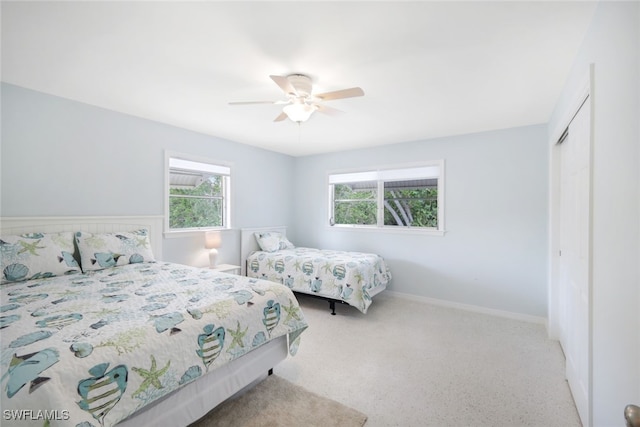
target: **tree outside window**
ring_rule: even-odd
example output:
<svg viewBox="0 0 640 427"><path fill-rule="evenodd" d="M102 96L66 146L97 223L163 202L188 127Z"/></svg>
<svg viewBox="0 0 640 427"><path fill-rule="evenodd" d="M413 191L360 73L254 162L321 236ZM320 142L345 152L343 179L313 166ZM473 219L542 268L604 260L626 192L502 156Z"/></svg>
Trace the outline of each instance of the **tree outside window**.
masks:
<svg viewBox="0 0 640 427"><path fill-rule="evenodd" d="M169 230L175 231L182 230L208 228L229 228L229 214L228 193L230 181L230 168L226 166L210 163L199 162L171 157L169 159L168 222Z"/></svg>
<svg viewBox="0 0 640 427"><path fill-rule="evenodd" d="M371 228L390 228L409 227L436 230L442 230L443 201L443 161L438 161L424 166L373 170L347 173L329 174L329 183L330 205L329 221L331 226L351 226Z"/></svg>

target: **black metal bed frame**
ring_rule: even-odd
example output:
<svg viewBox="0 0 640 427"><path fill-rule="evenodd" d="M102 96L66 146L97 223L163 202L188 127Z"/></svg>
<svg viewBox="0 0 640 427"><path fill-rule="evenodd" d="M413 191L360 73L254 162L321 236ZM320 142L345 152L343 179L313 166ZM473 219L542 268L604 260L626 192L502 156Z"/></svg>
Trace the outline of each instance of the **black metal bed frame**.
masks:
<svg viewBox="0 0 640 427"><path fill-rule="evenodd" d="M331 315L336 315L335 307L336 303L349 305L344 301L320 295L313 294L302 292L298 292L294 290L293 293L309 296L318 299L324 300L328 302L331 311Z"/></svg>

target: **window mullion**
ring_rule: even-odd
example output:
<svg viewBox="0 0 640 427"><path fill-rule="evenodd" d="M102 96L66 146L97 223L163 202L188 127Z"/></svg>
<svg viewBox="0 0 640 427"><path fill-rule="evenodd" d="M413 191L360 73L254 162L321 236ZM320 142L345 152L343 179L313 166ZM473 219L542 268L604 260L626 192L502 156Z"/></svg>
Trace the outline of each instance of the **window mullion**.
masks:
<svg viewBox="0 0 640 427"><path fill-rule="evenodd" d="M332 205L331 215L331 219L334 223L335 221L335 202L333 202ZM335 185L332 185L331 188L331 199L333 200L335 197Z"/></svg>
<svg viewBox="0 0 640 427"><path fill-rule="evenodd" d="M232 177L228 176L224 178L224 187L225 191L224 194L224 200L225 206L224 206L226 217L223 222L223 226L227 228L231 228L231 211L232 207L231 202L232 195L231 194L231 178Z"/></svg>
<svg viewBox="0 0 640 427"><path fill-rule="evenodd" d="M169 194L170 199L171 198L180 198L193 199L214 200L222 200L225 198L222 196L215 196L199 195L177 194Z"/></svg>
<svg viewBox="0 0 640 427"><path fill-rule="evenodd" d="M377 183L377 226L381 228L384 224L384 181L380 180Z"/></svg>

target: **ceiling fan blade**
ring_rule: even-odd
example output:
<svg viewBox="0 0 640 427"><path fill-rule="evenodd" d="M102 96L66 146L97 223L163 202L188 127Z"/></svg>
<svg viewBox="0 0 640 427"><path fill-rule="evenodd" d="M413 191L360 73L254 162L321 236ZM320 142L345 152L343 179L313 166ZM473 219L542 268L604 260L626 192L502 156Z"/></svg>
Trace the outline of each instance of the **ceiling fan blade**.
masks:
<svg viewBox="0 0 640 427"><path fill-rule="evenodd" d="M283 90L285 94L290 95L296 96L297 95L297 91L295 89L291 84L287 77L284 76L270 75L270 78Z"/></svg>
<svg viewBox="0 0 640 427"><path fill-rule="evenodd" d="M286 119L288 117L286 113L282 112L281 114L276 117L276 119L274 119L274 122L282 121Z"/></svg>
<svg viewBox="0 0 640 427"><path fill-rule="evenodd" d="M322 94L315 94L314 97L325 101L338 99L354 97L363 96L364 92L361 88L357 87L346 89L331 92L327 92Z"/></svg>
<svg viewBox="0 0 640 427"><path fill-rule="evenodd" d="M317 110L318 111L325 114L332 116L336 116L340 115L344 113L343 111L335 108L320 104L316 104Z"/></svg>

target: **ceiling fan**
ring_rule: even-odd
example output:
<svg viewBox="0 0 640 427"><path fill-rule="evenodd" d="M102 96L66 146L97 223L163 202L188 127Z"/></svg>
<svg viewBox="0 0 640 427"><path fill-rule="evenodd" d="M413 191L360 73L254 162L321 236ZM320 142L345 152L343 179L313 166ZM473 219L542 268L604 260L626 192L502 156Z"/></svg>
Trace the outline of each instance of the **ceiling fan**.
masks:
<svg viewBox="0 0 640 427"><path fill-rule="evenodd" d="M265 104L285 105L281 114L275 118L275 122L285 120L287 117L293 121L299 123L306 121L316 111L330 115L336 115L343 112L337 109L324 105L324 101L363 96L364 92L361 88L357 87L318 94L312 94L312 81L309 76L301 74L292 74L285 76L270 75L270 77L283 91L287 98L286 100L270 101L229 102L230 105Z"/></svg>

